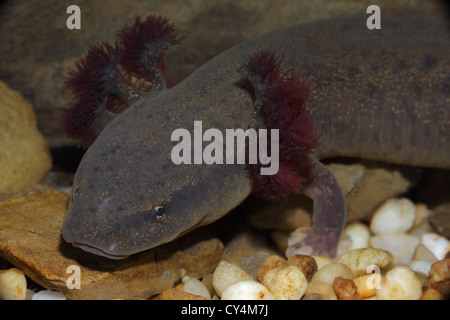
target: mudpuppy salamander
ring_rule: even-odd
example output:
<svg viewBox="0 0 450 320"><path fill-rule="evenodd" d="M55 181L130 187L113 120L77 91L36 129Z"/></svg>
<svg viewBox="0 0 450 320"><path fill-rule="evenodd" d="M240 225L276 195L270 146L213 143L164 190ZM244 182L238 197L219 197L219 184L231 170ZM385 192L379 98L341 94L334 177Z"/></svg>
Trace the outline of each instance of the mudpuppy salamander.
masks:
<svg viewBox="0 0 450 320"><path fill-rule="evenodd" d="M62 230L64 240L91 253L117 259L167 243L193 229L219 219L242 202L256 188L264 198L276 199L290 192L301 192L313 199L313 227L303 229L304 238L294 245L305 252L333 256L345 221L346 209L342 192L334 177L319 160L329 157L348 156L426 167L450 168L450 43L447 28L439 22L422 19L383 19L381 30L368 30L363 19L344 19L312 22L269 33L231 48L205 64L175 86L166 89L162 54L168 46L181 43L176 30L167 20L159 16L151 16L143 21L138 18L119 32L119 39L115 46L104 43L92 47L72 72L67 85L78 97L74 105L64 111L64 125L69 136L79 139L86 146L90 145L76 172L72 197ZM174 164L170 155L176 143L171 135L178 128L194 129L194 121L202 121L203 130L214 127L224 133L226 129L278 127L280 136L280 168L275 176L260 176L255 169L263 165L229 164Z"/></svg>

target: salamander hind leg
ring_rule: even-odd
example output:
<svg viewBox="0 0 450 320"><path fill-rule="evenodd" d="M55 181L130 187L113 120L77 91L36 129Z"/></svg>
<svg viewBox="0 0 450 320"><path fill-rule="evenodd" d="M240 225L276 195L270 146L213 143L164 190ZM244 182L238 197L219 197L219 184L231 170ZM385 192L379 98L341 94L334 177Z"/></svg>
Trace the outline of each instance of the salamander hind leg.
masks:
<svg viewBox="0 0 450 320"><path fill-rule="evenodd" d="M309 86L298 78L292 70L281 70L282 58L269 50L262 50L248 57L248 61L239 70L244 80L250 83L252 90L245 86L254 99L256 113L260 115L259 124L270 129L277 129L279 133L279 169L275 174L264 175L260 172L264 165L259 162L250 166L254 177L253 193L261 198L274 201L293 193L303 192L314 200L314 229L301 229L296 233L299 237L292 239L288 251L288 255L299 253L327 255L334 258L336 252L336 248L345 220L346 209L343 195L340 187L333 175L319 162L311 158L312 150L318 146L318 140L305 104L310 92Z"/></svg>
<svg viewBox="0 0 450 320"><path fill-rule="evenodd" d="M346 208L343 193L338 183L332 173L322 164L318 161L312 159L311 164L311 182L302 189L304 193L313 200L313 228L299 228L293 232L288 240L288 248L285 255L289 257L296 254L320 255L324 255L335 258L337 245L342 231L345 224L346 214Z"/></svg>

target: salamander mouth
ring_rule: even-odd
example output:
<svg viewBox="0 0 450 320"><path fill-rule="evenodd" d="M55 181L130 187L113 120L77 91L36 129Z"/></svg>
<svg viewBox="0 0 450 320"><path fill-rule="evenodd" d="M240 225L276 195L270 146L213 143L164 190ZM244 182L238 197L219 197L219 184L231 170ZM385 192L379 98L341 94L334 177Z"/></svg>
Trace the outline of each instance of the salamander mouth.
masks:
<svg viewBox="0 0 450 320"><path fill-rule="evenodd" d="M70 243L75 247L79 248L87 252L94 254L98 256L102 256L107 258L116 260L123 259L127 258L130 255L119 255L108 253L100 249L84 244L76 242L75 242Z"/></svg>

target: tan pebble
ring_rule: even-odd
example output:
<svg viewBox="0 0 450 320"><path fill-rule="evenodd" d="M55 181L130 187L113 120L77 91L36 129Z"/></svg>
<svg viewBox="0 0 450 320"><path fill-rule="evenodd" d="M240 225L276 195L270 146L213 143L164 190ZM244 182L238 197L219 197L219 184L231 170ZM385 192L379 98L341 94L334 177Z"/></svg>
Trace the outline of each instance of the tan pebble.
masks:
<svg viewBox="0 0 450 320"><path fill-rule="evenodd" d="M444 258L446 254L450 249L450 241L446 238L438 234L434 233L427 233L422 235L420 240L422 244L424 244L439 260L444 259Z"/></svg>
<svg viewBox="0 0 450 320"><path fill-rule="evenodd" d="M264 285L268 288L273 295L276 300L299 300L304 294L306 290L308 282L304 274L297 266L293 265L288 265L280 268L273 269L266 273L262 283Z"/></svg>
<svg viewBox="0 0 450 320"><path fill-rule="evenodd" d="M418 244L415 249L412 259L412 260L416 260L428 262L431 264L439 260L437 258L424 244Z"/></svg>
<svg viewBox="0 0 450 320"><path fill-rule="evenodd" d="M444 298L441 293L437 290L432 288L428 288L422 295L420 299L421 300L444 300Z"/></svg>
<svg viewBox="0 0 450 320"><path fill-rule="evenodd" d="M430 286L430 280L429 282L428 274L425 274L421 272L418 272L411 268L415 273L418 279L420 280L422 288L426 288Z"/></svg>
<svg viewBox="0 0 450 320"><path fill-rule="evenodd" d="M180 282L182 283L180 283L176 285L175 286L174 288L178 290L183 291L184 285L184 283Z"/></svg>
<svg viewBox="0 0 450 320"><path fill-rule="evenodd" d="M213 273L211 273L204 276L201 281L205 286L208 290L212 298L216 293L212 284L213 277Z"/></svg>
<svg viewBox="0 0 450 320"><path fill-rule="evenodd" d="M371 273L373 271L367 268L371 268L375 265L381 268L383 268L391 264L393 260L392 254L389 252L381 249L371 248L365 248L363 249L358 249L347 252L339 257L338 262L347 265L353 272L354 276L358 276L363 275L367 273Z"/></svg>
<svg viewBox="0 0 450 320"><path fill-rule="evenodd" d="M298 267L303 273L308 281L308 282L311 281L312 276L317 272L318 268L317 264L315 260L312 256L302 255L293 255L287 261L288 265L294 265Z"/></svg>
<svg viewBox="0 0 450 320"><path fill-rule="evenodd" d="M324 298L321 294L315 293L311 293L313 294L305 294L302 298L302 300L324 300Z"/></svg>
<svg viewBox="0 0 450 320"><path fill-rule="evenodd" d="M32 298L36 293L36 292L30 289L27 289L26 291L26 295L25 300L32 300Z"/></svg>
<svg viewBox="0 0 450 320"><path fill-rule="evenodd" d="M195 295L181 290L176 288L170 288L166 289L155 298L154 300L206 300L206 298L202 296Z"/></svg>
<svg viewBox="0 0 450 320"><path fill-rule="evenodd" d="M408 231L412 227L415 217L415 206L413 202L405 197L401 199L390 199L386 201L377 209L372 217L370 225L370 230L376 235L401 233Z"/></svg>
<svg viewBox="0 0 450 320"><path fill-rule="evenodd" d="M286 231L276 230L270 233L272 240L278 249L279 252L284 252L287 250L288 246L287 242L289 238L290 234L290 232Z"/></svg>
<svg viewBox="0 0 450 320"><path fill-rule="evenodd" d="M369 243L370 233L369 227L359 222L356 222L349 225L344 229L344 233L348 235L351 240L351 245L348 250L352 250L369 247Z"/></svg>
<svg viewBox="0 0 450 320"><path fill-rule="evenodd" d="M212 284L218 296L220 297L227 287L231 286L233 284L238 282L247 280L254 281L254 279L238 266L235 264L222 260L218 265L214 271Z"/></svg>
<svg viewBox="0 0 450 320"><path fill-rule="evenodd" d="M435 230L432 226L428 220L426 221L420 225L408 231L408 234L412 235L420 239L421 238L423 234L429 233L433 233Z"/></svg>
<svg viewBox="0 0 450 320"><path fill-rule="evenodd" d="M209 300L211 299L211 295L209 291L205 285L199 280L188 276L183 276L182 281L184 285L182 289L185 292L196 295L201 296Z"/></svg>
<svg viewBox="0 0 450 320"><path fill-rule="evenodd" d="M412 228L416 228L428 221L430 214L430 212L427 206L427 205L419 203L417 204L415 204L415 215L413 224Z"/></svg>
<svg viewBox="0 0 450 320"><path fill-rule="evenodd" d="M378 273L379 274L366 274L358 277L354 279L353 280L357 288L357 290L362 300L363 299L368 298L376 295L376 289L381 285L382 279L382 275Z"/></svg>
<svg viewBox="0 0 450 320"><path fill-rule="evenodd" d="M323 267L329 264L333 263L333 262L329 257L325 256L319 256L313 255L315 256L312 256L316 262L316 263L318 267L318 271L319 270Z"/></svg>
<svg viewBox="0 0 450 320"><path fill-rule="evenodd" d="M429 277L431 282L431 287L439 291L446 298L450 297L450 259L441 260L436 262L432 265L429 273Z"/></svg>
<svg viewBox="0 0 450 320"><path fill-rule="evenodd" d="M410 262L413 255L416 247L419 243L419 239L416 237L409 234L403 233L395 234L377 235L370 238L370 243L371 247L376 248L382 249L388 251L392 254L393 258L393 265L406 265Z"/></svg>
<svg viewBox="0 0 450 320"><path fill-rule="evenodd" d="M408 267L417 273L428 275L432 264L429 262L418 260L411 260L411 261L408 265Z"/></svg>
<svg viewBox="0 0 450 320"><path fill-rule="evenodd" d="M332 286L335 278L340 277L347 279L353 279L353 273L351 269L347 266L341 263L332 263L323 267L316 272L313 277L311 281L321 281L331 286Z"/></svg>
<svg viewBox="0 0 450 320"><path fill-rule="evenodd" d="M12 268L7 270L0 270L0 300L25 300L26 294L26 288L27 284L24 272L16 268Z"/></svg>
<svg viewBox="0 0 450 320"><path fill-rule="evenodd" d="M306 288L305 296L315 295L319 295L322 296L323 300L337 300L337 297L335 292L331 286L321 281L312 280L308 285L307 290Z"/></svg>
<svg viewBox="0 0 450 320"><path fill-rule="evenodd" d="M422 295L422 287L421 282L413 271L407 267L403 266L399 266L394 268L387 272L385 276L384 281L382 281L380 289L376 292L377 299L382 300L418 300Z"/></svg>
<svg viewBox="0 0 450 320"><path fill-rule="evenodd" d="M0 139L1 143L0 154L0 193L12 194L20 191L33 184L41 182L51 167L52 161L48 146L46 140L37 128L37 118L32 105L18 92L12 89L0 80Z"/></svg>
<svg viewBox="0 0 450 320"><path fill-rule="evenodd" d="M343 232L338 242L338 244L336 250L336 256L339 256L348 251L351 250L353 242L348 233Z"/></svg>
<svg viewBox="0 0 450 320"><path fill-rule="evenodd" d="M276 255L271 255L273 256L270 256L266 259L264 261L261 265L259 270L258 271L257 277L258 281L262 283L263 280L267 272L268 272L273 269L281 267L287 265L287 261L283 258Z"/></svg>
<svg viewBox="0 0 450 320"><path fill-rule="evenodd" d="M335 292L338 299L339 300L360 300L361 298L357 290L357 288L355 284L352 279L345 279L341 277L336 277L333 283L333 288Z"/></svg>
<svg viewBox="0 0 450 320"><path fill-rule="evenodd" d="M364 300L378 300L376 296L377 295L373 296L363 299Z"/></svg>
<svg viewBox="0 0 450 320"><path fill-rule="evenodd" d="M234 284L226 288L222 295L222 300L272 300L275 298L272 294L264 285L254 281L241 281Z"/></svg>

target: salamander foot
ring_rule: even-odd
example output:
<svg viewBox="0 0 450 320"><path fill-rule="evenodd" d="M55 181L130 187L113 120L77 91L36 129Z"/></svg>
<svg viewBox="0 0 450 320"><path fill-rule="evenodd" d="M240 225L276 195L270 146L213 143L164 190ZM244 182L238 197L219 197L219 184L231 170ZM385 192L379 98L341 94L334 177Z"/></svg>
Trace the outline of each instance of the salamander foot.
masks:
<svg viewBox="0 0 450 320"><path fill-rule="evenodd" d="M333 175L323 164L316 160L311 159L311 181L303 190L304 194L313 199L313 228L299 228L291 234L286 253L288 257L295 254L324 255L334 258L336 254L336 249L346 220L346 209L344 197L341 189L337 181Z"/></svg>
<svg viewBox="0 0 450 320"><path fill-rule="evenodd" d="M299 228L292 232L288 240L288 247L286 251L286 256L290 257L296 254L311 255L323 255L331 257L329 258L334 258L336 254L336 250L339 239L339 233L337 234L330 233L326 234L319 234L312 228L305 227L303 228Z"/></svg>

